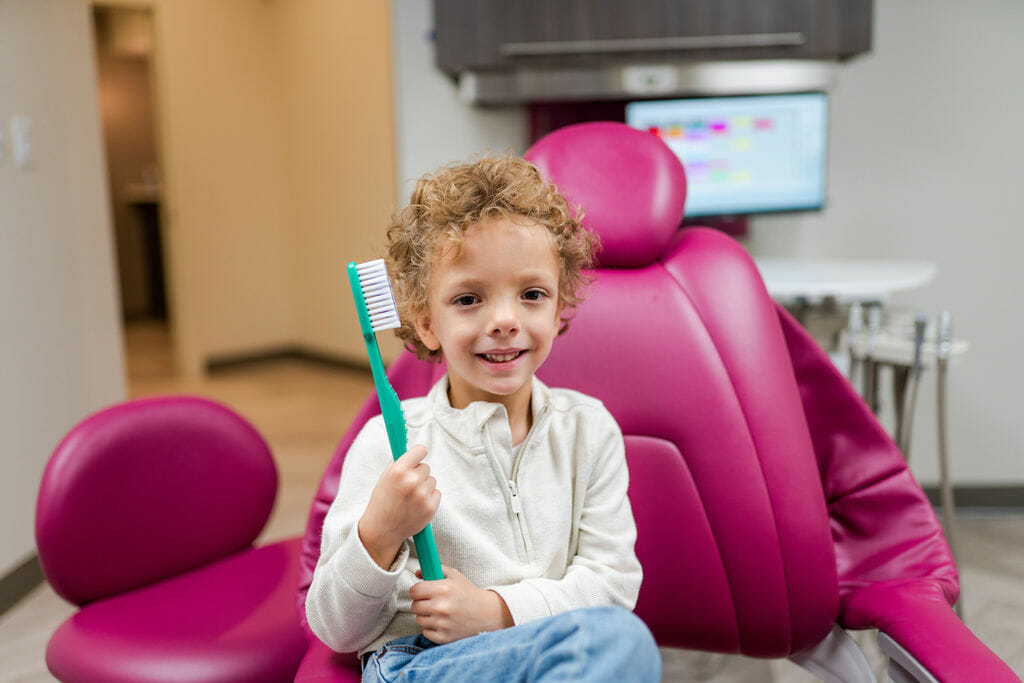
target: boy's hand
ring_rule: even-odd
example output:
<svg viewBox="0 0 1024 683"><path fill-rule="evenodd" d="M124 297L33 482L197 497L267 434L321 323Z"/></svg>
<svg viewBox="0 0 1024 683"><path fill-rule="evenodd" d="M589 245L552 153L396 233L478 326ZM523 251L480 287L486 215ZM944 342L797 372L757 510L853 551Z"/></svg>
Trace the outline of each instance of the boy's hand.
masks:
<svg viewBox="0 0 1024 683"><path fill-rule="evenodd" d="M480 589L455 569L442 565L445 580L421 581L410 588L410 596L413 600L411 609L425 637L438 644L448 643L484 632L513 626L512 617L502 598L494 591ZM417 576L422 578L421 572L417 571Z"/></svg>
<svg viewBox="0 0 1024 683"><path fill-rule="evenodd" d="M386 468L372 491L365 511L358 523L358 532L360 539L370 555L378 565L385 569L390 569L404 540L422 530L432 519L440 503L441 492L436 488L436 480L430 474L429 466L422 462L428 453L423 445L415 445Z"/></svg>

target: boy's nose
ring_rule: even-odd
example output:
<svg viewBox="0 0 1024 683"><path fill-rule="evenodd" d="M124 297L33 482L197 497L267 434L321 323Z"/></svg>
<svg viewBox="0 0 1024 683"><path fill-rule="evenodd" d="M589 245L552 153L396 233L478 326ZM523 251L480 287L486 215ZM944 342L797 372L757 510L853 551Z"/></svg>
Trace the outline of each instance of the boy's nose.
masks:
<svg viewBox="0 0 1024 683"><path fill-rule="evenodd" d="M518 319L514 307L507 304L496 304L493 311L490 327L490 334L506 336L514 333L518 331L519 325Z"/></svg>

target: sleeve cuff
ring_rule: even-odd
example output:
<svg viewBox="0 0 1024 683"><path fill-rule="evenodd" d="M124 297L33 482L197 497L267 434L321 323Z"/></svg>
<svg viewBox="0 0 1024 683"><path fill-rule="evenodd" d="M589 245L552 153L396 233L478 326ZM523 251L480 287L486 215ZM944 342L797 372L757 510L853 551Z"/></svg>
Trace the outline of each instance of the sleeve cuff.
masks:
<svg viewBox="0 0 1024 683"><path fill-rule="evenodd" d="M359 538L357 533L353 533L349 540L354 547L338 553L340 561L337 567L339 577L354 591L366 597L378 599L385 597L394 591L399 576L405 568L410 555L409 540L404 541L394 562L388 570L381 568L372 558Z"/></svg>
<svg viewBox="0 0 1024 683"><path fill-rule="evenodd" d="M538 618L551 616L552 612L547 602L541 593L529 585L521 583L511 585L492 587L488 589L497 593L504 601L512 617L514 624L519 625Z"/></svg>

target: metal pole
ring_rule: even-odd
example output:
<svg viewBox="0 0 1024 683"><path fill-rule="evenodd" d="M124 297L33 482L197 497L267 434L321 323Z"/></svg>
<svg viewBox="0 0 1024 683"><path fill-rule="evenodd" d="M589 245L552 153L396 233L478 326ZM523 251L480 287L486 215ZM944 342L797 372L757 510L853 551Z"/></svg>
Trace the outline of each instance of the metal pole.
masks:
<svg viewBox="0 0 1024 683"><path fill-rule="evenodd" d="M856 377L858 368L861 362L856 348L862 334L864 325L862 304L858 301L854 301L849 308L847 331L848 339L848 348L850 356L850 361L848 373L848 379L853 385L856 381Z"/></svg>
<svg viewBox="0 0 1024 683"><path fill-rule="evenodd" d="M952 345L952 334L951 313L943 312L939 316L937 354L937 412L940 487L941 501L946 538L955 561L957 556L954 534L954 501L952 485L950 478L948 454L947 387L947 367ZM954 607L957 615L962 618L963 589L961 584L960 598Z"/></svg>
<svg viewBox="0 0 1024 683"><path fill-rule="evenodd" d="M876 303L870 306L868 310L868 333L865 356L863 361L864 381L864 397L872 412L878 414L879 408L877 391L878 377L878 366L873 357L875 343L881 327L881 305Z"/></svg>
<svg viewBox="0 0 1024 683"><path fill-rule="evenodd" d="M913 419L922 368L922 354L927 318L923 313L917 313L915 317L915 332L913 360L910 370L910 391L909 402L900 414L902 428L898 434L899 443L905 459L909 460Z"/></svg>

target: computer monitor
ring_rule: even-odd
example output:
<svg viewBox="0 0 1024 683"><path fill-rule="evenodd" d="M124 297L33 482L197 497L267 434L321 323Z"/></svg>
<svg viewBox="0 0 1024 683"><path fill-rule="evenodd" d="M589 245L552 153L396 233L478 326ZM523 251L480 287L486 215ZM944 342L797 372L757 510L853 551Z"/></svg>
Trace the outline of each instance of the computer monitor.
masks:
<svg viewBox="0 0 1024 683"><path fill-rule="evenodd" d="M822 209L825 203L828 129L827 96L823 93L796 93L777 95L723 97L629 102L626 107L626 124L659 135L678 156L685 166L687 180L686 217L739 215L755 213Z"/></svg>

